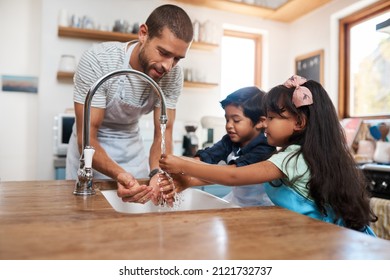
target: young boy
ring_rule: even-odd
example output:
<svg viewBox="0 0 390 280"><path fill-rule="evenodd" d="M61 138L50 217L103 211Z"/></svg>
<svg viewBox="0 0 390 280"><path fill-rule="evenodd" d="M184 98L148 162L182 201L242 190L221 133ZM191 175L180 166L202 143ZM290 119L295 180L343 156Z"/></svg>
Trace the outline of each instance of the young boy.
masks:
<svg viewBox="0 0 390 280"><path fill-rule="evenodd" d="M275 147L268 145L267 140L263 132L263 124L266 118L262 108L262 103L265 93L254 86L242 88L230 94L224 100L220 102L222 107L225 111L226 126L225 126L227 134L218 142L212 146L202 150L198 150L193 159L185 158L189 160L199 160L211 164L226 164L234 168L251 164L268 159L275 150ZM224 199L242 207L249 206L268 206L273 205L266 193L262 184L256 184L243 187L232 187L231 192L226 195ZM181 176L178 178L174 175L176 191L179 192L188 187L207 185L211 183L193 177Z"/></svg>

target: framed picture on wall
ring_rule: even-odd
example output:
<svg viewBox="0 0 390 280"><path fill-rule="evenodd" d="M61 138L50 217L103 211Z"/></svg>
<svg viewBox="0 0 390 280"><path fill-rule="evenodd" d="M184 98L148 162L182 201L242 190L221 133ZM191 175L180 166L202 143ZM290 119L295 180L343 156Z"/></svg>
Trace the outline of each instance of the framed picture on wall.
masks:
<svg viewBox="0 0 390 280"><path fill-rule="evenodd" d="M324 69L323 62L324 50L319 50L307 54L296 57L295 62L295 72L296 74L305 78L309 80L314 80L322 84L323 84L324 80Z"/></svg>

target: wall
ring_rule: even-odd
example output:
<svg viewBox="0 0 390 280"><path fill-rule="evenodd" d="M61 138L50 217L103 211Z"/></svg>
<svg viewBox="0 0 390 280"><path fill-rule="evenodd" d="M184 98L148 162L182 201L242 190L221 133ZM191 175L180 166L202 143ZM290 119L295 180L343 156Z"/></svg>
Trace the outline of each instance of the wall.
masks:
<svg viewBox="0 0 390 280"><path fill-rule="evenodd" d="M30 93L8 92L4 92L0 91L0 180L11 180L15 179L24 180L36 178L38 127L38 101L39 95ZM0 0L0 36L1 40L0 53L0 75L34 76L39 78L40 74L40 61L41 33L40 28L41 24L40 20L41 16L41 0Z"/></svg>
<svg viewBox="0 0 390 280"><path fill-rule="evenodd" d="M365 0L361 1L353 0L343 0L341 1L333 1L317 10L300 18L292 23L289 27L289 37L291 41L289 53L292 69L294 69L294 65L295 57L318 50L324 49L324 81L323 86L327 91L335 105L338 106L338 20L343 17L377 1L375 0Z"/></svg>
<svg viewBox="0 0 390 280"><path fill-rule="evenodd" d="M139 0L70 0L66 1L56 0L1 0L0 5L0 25L13 28L1 28L0 35L10 40L2 40L0 55L0 75L6 74L39 76L39 94L8 93L0 91L0 128L2 132L0 139L0 179L5 180L45 180L54 178L52 147L52 136L53 116L72 106L72 84L57 81L56 76L59 60L62 54L73 54L78 59L84 50L91 46L94 41L61 37L57 37L57 18L60 10L65 9L70 13L80 16L87 15L104 25L111 24L118 18L127 19L131 22L143 22L151 11L160 4L175 1ZM295 22L288 24L264 20L257 18L178 3L188 12L191 18L203 21L212 17L220 31L226 25L255 30L263 35L264 50L263 55L263 89L267 90L271 86L279 83L294 72L293 63L295 56L321 48L325 50L325 87L331 85L331 61L335 51L332 39L333 33L331 21L333 14L353 4L367 1L342 0L332 2L315 12ZM177 119L183 121L199 120L204 115L224 115L219 105L220 97L220 87L208 89L191 89L185 88L178 104ZM219 50L208 53L201 53L197 50L190 50L186 59L181 62L183 67L200 68L205 71L210 82L219 82L220 64L220 55ZM337 100L337 91L333 91L333 100Z"/></svg>

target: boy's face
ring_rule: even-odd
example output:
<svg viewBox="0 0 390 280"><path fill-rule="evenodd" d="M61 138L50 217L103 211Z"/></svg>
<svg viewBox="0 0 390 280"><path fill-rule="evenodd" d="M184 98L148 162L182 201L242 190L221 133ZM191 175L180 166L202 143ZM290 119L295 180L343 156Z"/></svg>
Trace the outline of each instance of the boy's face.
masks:
<svg viewBox="0 0 390 280"><path fill-rule="evenodd" d="M260 133L262 127L263 121L256 124L253 123L250 118L246 117L243 112L242 108L234 105L226 105L224 111L225 109L225 115L226 123L225 127L228 134L232 142L239 144L240 148L245 146Z"/></svg>

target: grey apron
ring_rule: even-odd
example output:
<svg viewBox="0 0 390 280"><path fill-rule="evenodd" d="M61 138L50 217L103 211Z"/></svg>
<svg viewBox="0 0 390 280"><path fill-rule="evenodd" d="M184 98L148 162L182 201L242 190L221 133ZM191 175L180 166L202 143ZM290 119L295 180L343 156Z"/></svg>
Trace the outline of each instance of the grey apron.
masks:
<svg viewBox="0 0 390 280"><path fill-rule="evenodd" d="M118 89L112 99L107 105L104 119L98 131L98 139L100 144L112 159L128 172L129 172L136 178L144 178L148 176L149 171L148 158L146 155L142 138L140 134L138 122L142 115L146 114L152 111L156 100L151 88L145 81L145 91L151 92L148 97L141 106L138 106L125 102L125 89L124 85L127 77L124 75L120 77ZM76 129L74 125L72 136L70 140L67 156L66 171L66 179L76 179L80 155L77 148L76 133ZM129 47L126 54L123 66L124 69L129 67L130 56L133 48ZM94 170L94 178L108 178L108 177Z"/></svg>

